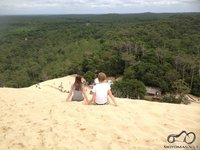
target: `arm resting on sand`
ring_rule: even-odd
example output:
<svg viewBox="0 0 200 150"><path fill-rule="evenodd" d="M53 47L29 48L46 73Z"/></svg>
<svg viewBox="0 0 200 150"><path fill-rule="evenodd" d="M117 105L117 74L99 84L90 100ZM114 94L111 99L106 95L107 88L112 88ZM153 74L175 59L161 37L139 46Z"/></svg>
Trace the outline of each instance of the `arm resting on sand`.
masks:
<svg viewBox="0 0 200 150"><path fill-rule="evenodd" d="M115 99L110 89L108 92L108 94L112 100L115 106L117 106L116 100Z"/></svg>
<svg viewBox="0 0 200 150"><path fill-rule="evenodd" d="M66 101L70 102L68 101L71 101L72 91L71 89L66 100Z"/></svg>
<svg viewBox="0 0 200 150"><path fill-rule="evenodd" d="M93 103L94 105L96 97L96 93L94 91L92 97L92 98L89 102L89 104Z"/></svg>
<svg viewBox="0 0 200 150"><path fill-rule="evenodd" d="M85 100L84 98L85 104L87 104L89 103L89 101L84 87L82 90Z"/></svg>

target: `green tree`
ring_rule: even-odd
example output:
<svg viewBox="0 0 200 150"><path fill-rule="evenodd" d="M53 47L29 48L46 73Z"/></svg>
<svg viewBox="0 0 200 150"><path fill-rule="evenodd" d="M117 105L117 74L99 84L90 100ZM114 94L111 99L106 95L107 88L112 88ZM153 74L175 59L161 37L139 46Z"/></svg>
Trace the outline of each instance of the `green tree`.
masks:
<svg viewBox="0 0 200 150"><path fill-rule="evenodd" d="M129 68L126 68L123 75L123 79L135 79L136 78L136 74L135 70L131 67L127 67Z"/></svg>
<svg viewBox="0 0 200 150"><path fill-rule="evenodd" d="M146 90L145 86L141 81L135 80L122 80L120 81L115 81L113 85L112 86L112 90L115 96L119 97L128 98L144 98L145 94L146 94Z"/></svg>
<svg viewBox="0 0 200 150"><path fill-rule="evenodd" d="M85 80L90 84L94 81L95 77L96 76L94 72L90 71L87 71L84 75Z"/></svg>
<svg viewBox="0 0 200 150"><path fill-rule="evenodd" d="M190 89L191 90L188 85L184 80L180 79L176 81L175 81L172 86L173 89L176 94L179 94L184 95L190 93Z"/></svg>
<svg viewBox="0 0 200 150"><path fill-rule="evenodd" d="M197 96L200 96L200 77L196 77L195 79L194 77L194 83L193 81L192 89L191 93Z"/></svg>

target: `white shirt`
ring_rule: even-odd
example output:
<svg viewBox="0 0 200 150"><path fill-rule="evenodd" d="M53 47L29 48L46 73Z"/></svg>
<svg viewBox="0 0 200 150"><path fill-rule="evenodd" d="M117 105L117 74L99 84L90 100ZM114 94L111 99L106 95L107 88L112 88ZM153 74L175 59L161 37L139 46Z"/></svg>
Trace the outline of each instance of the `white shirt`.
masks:
<svg viewBox="0 0 200 150"><path fill-rule="evenodd" d="M96 84L100 83L99 82L98 78L95 78L94 83Z"/></svg>
<svg viewBox="0 0 200 150"><path fill-rule="evenodd" d="M105 104L107 102L108 98L108 92L110 89L110 85L107 83L100 83L98 84L97 84L93 87L92 92L96 93L96 97L95 102L98 104Z"/></svg>

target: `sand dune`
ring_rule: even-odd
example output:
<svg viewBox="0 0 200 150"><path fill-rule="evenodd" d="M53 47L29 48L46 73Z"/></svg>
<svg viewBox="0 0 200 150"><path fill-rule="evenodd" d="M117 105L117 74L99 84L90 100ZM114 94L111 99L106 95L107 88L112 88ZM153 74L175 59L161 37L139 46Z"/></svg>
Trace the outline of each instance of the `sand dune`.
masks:
<svg viewBox="0 0 200 150"><path fill-rule="evenodd" d="M26 88L17 89L11 88L0 88L0 150L74 150L138 150L142 149L147 150L176 149L174 148L168 148L165 146L190 146L193 148L180 148L183 149L200 149L200 103L191 103L190 105L161 103L155 102L150 102L142 100L118 99L117 97L118 107L114 107L113 105L99 106L91 105L84 105L80 102L66 102L67 93L61 92L57 89L61 82L62 82L64 89L62 90L69 90L70 85L74 80L74 76L68 76L66 77L47 81L40 83L38 88L36 85ZM183 130L190 132L194 132L196 135L196 140L190 145L180 141L186 136L172 144L167 142L167 136L171 134L178 134Z"/></svg>

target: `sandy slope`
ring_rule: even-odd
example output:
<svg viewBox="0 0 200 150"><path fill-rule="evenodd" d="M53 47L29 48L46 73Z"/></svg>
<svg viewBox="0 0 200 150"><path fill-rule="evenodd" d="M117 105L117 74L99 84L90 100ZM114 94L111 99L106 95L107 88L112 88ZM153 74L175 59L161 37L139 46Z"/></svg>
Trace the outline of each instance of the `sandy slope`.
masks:
<svg viewBox="0 0 200 150"><path fill-rule="evenodd" d="M73 102L69 103L65 102L67 93L63 93L56 89L63 81L64 90L69 90L70 84L73 83L74 77L72 76L56 79L40 83L40 89L35 87L35 85L28 88L17 89L9 88L0 88L0 150L5 150L9 149L13 150L17 149L38 150L87 150L85 149L94 150L135 150L133 149L155 150L168 149L163 146L168 146L179 145L186 146L187 144L180 142L176 142L173 144L169 144L166 139L169 134L179 134L182 130L189 131L196 133L196 141L189 146L195 146L196 149L200 149L200 103L193 103L189 105L184 105L150 102L139 100L117 99L119 106L115 108L113 105L101 106L90 106L84 105L80 102Z"/></svg>

